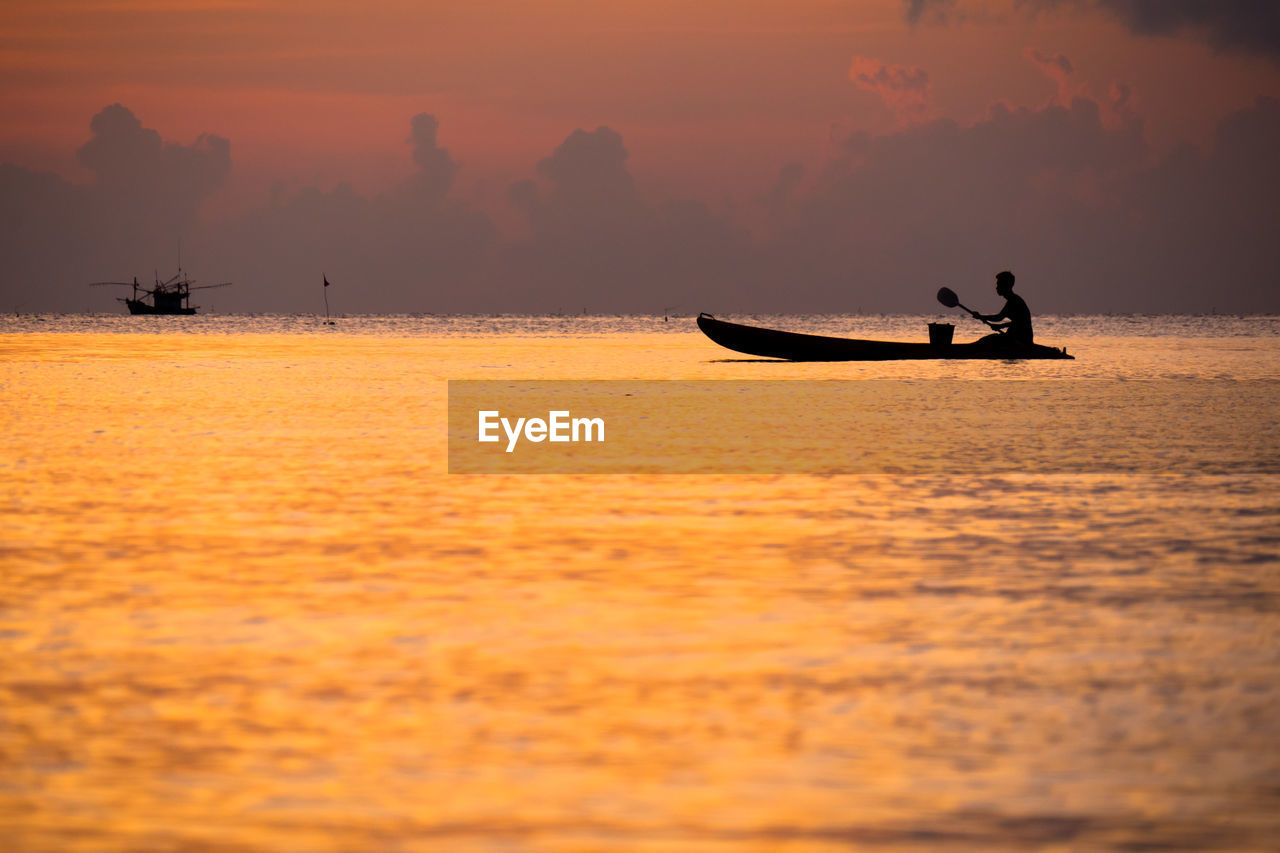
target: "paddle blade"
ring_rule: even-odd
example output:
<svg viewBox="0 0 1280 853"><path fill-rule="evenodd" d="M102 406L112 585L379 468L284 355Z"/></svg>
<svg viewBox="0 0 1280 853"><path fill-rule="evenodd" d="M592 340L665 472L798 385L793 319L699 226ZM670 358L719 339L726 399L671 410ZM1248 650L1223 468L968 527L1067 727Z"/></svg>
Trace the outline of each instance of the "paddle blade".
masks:
<svg viewBox="0 0 1280 853"><path fill-rule="evenodd" d="M938 301L946 307L951 308L955 307L960 303L957 296L950 288L943 287L938 290L937 297Z"/></svg>

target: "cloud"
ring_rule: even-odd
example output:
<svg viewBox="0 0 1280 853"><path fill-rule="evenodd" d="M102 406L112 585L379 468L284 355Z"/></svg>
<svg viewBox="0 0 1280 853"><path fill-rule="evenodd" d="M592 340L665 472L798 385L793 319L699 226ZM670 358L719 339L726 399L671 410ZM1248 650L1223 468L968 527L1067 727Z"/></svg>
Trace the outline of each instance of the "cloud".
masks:
<svg viewBox="0 0 1280 853"><path fill-rule="evenodd" d="M1108 91L1109 105L1114 113L1123 114L1131 110L1134 101L1132 89L1128 84L1121 81L1113 81L1110 85Z"/></svg>
<svg viewBox="0 0 1280 853"><path fill-rule="evenodd" d="M523 287L515 297L522 310L554 311L601 305L600 291L611 283L619 290L614 297L621 303L631 302L628 291L638 286L641 272L653 261L644 245L656 226L654 212L639 200L626 162L629 155L618 132L603 126L591 131L576 129L535 167L540 180L526 179L511 185L509 196L525 215L531 232L530 240L518 242L507 250L507 264Z"/></svg>
<svg viewBox="0 0 1280 853"><path fill-rule="evenodd" d="M1188 32L1204 40L1218 52L1263 55L1280 62L1280 5L1266 0L1015 0L1015 6L1036 10L1069 7L1099 10L1119 20L1134 34L1153 36L1173 36Z"/></svg>
<svg viewBox="0 0 1280 853"><path fill-rule="evenodd" d="M164 145L157 131L144 128L131 111L117 103L105 108L91 119L90 127L93 137L77 151L78 161L96 174L100 183L127 183L142 176L147 167L159 161L163 154Z"/></svg>
<svg viewBox="0 0 1280 853"><path fill-rule="evenodd" d="M1262 55L1280 63L1280 5L1268 0L1012 0L1012 7L1035 11L1065 8L1092 9L1099 10L1117 19L1135 34L1151 36L1174 36L1189 32L1204 40L1218 52ZM946 24L962 20L964 16L956 11L957 0L903 0L903 18L913 26L923 23Z"/></svg>
<svg viewBox="0 0 1280 853"><path fill-rule="evenodd" d="M1199 31L1215 49L1224 52L1243 52L1267 55L1280 60L1280 4L1256 0L1098 0L1097 5L1117 17L1136 33L1147 35L1171 35L1187 30Z"/></svg>
<svg viewBox="0 0 1280 853"><path fill-rule="evenodd" d="M486 215L453 195L460 170L430 114L410 119L405 179L385 193L365 195L346 185L304 188L224 221L161 222L156 212L193 211L224 169L218 145L174 145L121 109L104 110L82 152L96 179L83 186L15 165L0 165L0 251L6 259L0 295L5 310L114 310L106 292L88 292L85 281L149 275L151 266L175 256L178 236L193 275L235 280L237 287L209 292L218 311L320 311L320 274L334 283L329 298L338 312L658 311L669 304L715 311L929 311L936 288L944 283L985 306L993 272L1010 267L1034 311L1280 311L1280 248L1272 233L1280 215L1280 102L1265 97L1221 122L1211 148L1184 146L1157 160L1145 144L1141 119L1131 112L1116 116L1092 97L1034 108L995 106L978 121L923 120L887 133L852 133L829 165L807 171L795 163L759 177L760 232L753 238L730 215L691 198L651 199L633 176L623 135L609 127L573 130L509 190L528 228L521 238L503 238ZM1065 60L1041 54L1043 64L1063 71Z"/></svg>
<svg viewBox="0 0 1280 853"><path fill-rule="evenodd" d="M619 133L602 126L593 131L575 130L547 157L540 161L536 168L550 194L545 200L532 183L519 183L513 189L513 198L524 200L523 207L535 229L579 228L594 229L601 227L611 220L627 220L641 215L642 210L637 197L633 179L626 164L629 155Z"/></svg>
<svg viewBox="0 0 1280 853"><path fill-rule="evenodd" d="M156 130L145 128L132 112L118 103L102 109L90 122L90 138L77 152L78 160L95 176L92 184L74 185L55 175L7 165L0 170L0 251L6 260L6 275L1 290L17 305L43 306L55 310L79 310L92 303L82 288L85 282L107 278L146 277L162 259L176 259L181 240L196 227L200 207L225 180L231 169L230 142L219 136L204 133L191 146L163 140Z"/></svg>
<svg viewBox="0 0 1280 853"><path fill-rule="evenodd" d="M769 249L771 266L790 269L802 292L788 295L799 302L836 301L844 311L867 305L879 310L924 311L938 285L977 281L987 288L991 273L1011 267L1048 293L1061 286L1067 295L1054 305L1041 300L1040 310L1086 304L1076 276L1078 259L1088 255L1094 215L1105 206L1091 190L1094 185L1140 165L1145 152L1139 125L1112 130L1102 124L1097 103L1079 98L1069 106L1051 105L1041 109L994 107L988 117L967 126L944 118L887 134L854 133L845 143L845 161L833 164L809 196L796 202L785 231L775 236Z"/></svg>
<svg viewBox="0 0 1280 853"><path fill-rule="evenodd" d="M1043 68L1055 69L1055 74L1065 77L1073 73L1073 65L1067 57L1061 54L1051 55L1043 53L1038 50L1029 50L1023 53Z"/></svg>
<svg viewBox="0 0 1280 853"><path fill-rule="evenodd" d="M1051 103L1066 107L1078 98L1095 101L1102 109L1103 122L1111 127L1119 127L1136 116L1134 108L1135 100L1131 87L1123 81L1111 81L1106 87L1097 87L1086 81L1077 79L1073 64L1065 55L1045 53L1039 50L1027 48L1023 50L1022 56L1034 65L1049 79L1055 83L1056 90Z"/></svg>
<svg viewBox="0 0 1280 853"><path fill-rule="evenodd" d="M111 293L86 291L86 282L105 279L150 279L154 269L170 275L181 244L182 258L193 276L235 281L236 287L202 294L205 307L212 301L220 311L316 311L315 285L325 273L337 288L330 295L338 311L426 311L479 310L495 301L483 286L498 279L491 268L497 232L487 216L448 195L459 167L438 140L438 121L428 113L412 117L408 141L415 171L388 192L366 198L344 183L330 190L308 187L221 222L200 220L199 207L225 179L231 167L229 141L207 133L188 146L166 141L119 103L102 110L90 123L90 139L78 150L79 161L95 175L93 183L81 185L12 165L0 165L0 251L6 259L6 274L0 281L0 296L9 306L26 310L114 310Z"/></svg>
<svg viewBox="0 0 1280 853"><path fill-rule="evenodd" d="M1084 87L1072 84L1071 79L1074 69L1069 59L1061 54L1049 54L1033 49L1024 49L1023 56L1035 65L1047 77L1055 82L1058 87L1054 102L1063 105L1068 105L1074 98L1083 94Z"/></svg>
<svg viewBox="0 0 1280 853"><path fill-rule="evenodd" d="M889 64L870 58L857 56L852 59L848 77L859 89L876 94L893 113L900 124L906 124L923 117L929 112L931 95L929 76L926 70L918 67Z"/></svg>
<svg viewBox="0 0 1280 853"><path fill-rule="evenodd" d="M1233 113L1218 125L1213 146L1207 153L1186 145L1148 169L1126 179L1121 188L1127 215L1126 227L1133 236L1130 252L1117 263L1125 274L1147 284L1163 310L1233 306L1230 310L1280 311L1280 244L1274 238L1275 223L1280 220L1280 163L1273 152L1280 150L1280 100L1260 96L1251 107Z"/></svg>
<svg viewBox="0 0 1280 853"><path fill-rule="evenodd" d="M506 267L510 281L520 285L508 294L508 310L600 310L656 312L666 305L682 303L693 290L710 292L727 287L732 290L741 279L739 267L747 262L751 247L746 233L696 200L671 200L655 206L640 199L627 164L628 154L620 134L605 126L591 131L576 129L547 157L536 164L540 181L526 180L511 185L510 198L526 215L532 236L507 248Z"/></svg>
<svg viewBox="0 0 1280 853"><path fill-rule="evenodd" d="M452 185L458 168L448 150L439 146L437 138L439 123L433 115L423 113L413 116L410 123L411 129L409 140L413 147L412 159L420 170L419 179L426 191L433 195L443 196Z"/></svg>
<svg viewBox="0 0 1280 853"><path fill-rule="evenodd" d="M78 161L95 174L99 190L121 208L133 207L133 215L145 215L149 210L161 221L177 218L182 223L190 222L202 201L222 184L231 168L230 142L219 136L204 133L190 146L164 142L156 130L145 128L130 110L117 103L107 107L93 117L90 126L92 137L77 152Z"/></svg>
<svg viewBox="0 0 1280 853"><path fill-rule="evenodd" d="M885 134L854 133L845 143L845 157L819 176L810 195L793 200L784 225L769 241L756 268L779 276L786 270L793 286L764 310L797 310L795 306L823 305L828 310L926 310L929 296L941 284L973 293L975 302L989 301L990 278L998 269L1013 268L1034 311L1206 311L1213 307L1266 312L1280 309L1280 290L1272 285L1280 271L1280 247L1269 233L1280 218L1280 165L1271 152L1280 149L1280 102L1265 98L1221 123L1213 149L1203 153L1189 146L1156 161L1145 144L1141 121L1132 115L1114 124L1104 120L1104 106L1080 96L1067 105L1050 104L1038 109L995 106L986 118L968 125L942 119Z"/></svg>
<svg viewBox="0 0 1280 853"><path fill-rule="evenodd" d="M337 310L351 312L450 312L483 310L496 299L486 288L497 280L492 268L498 233L488 216L449 195L459 169L448 150L438 144L439 123L432 114L413 115L407 140L416 170L387 192L365 197L345 183L328 190L310 187L206 229L207 252L230 263L228 275L248 285L226 301L233 310L316 311L316 284L324 274L334 286L329 295Z"/></svg>
<svg viewBox="0 0 1280 853"><path fill-rule="evenodd" d="M947 22L954 11L958 0L903 0L904 14L907 21L914 25L924 20L931 20L941 23Z"/></svg>
<svg viewBox="0 0 1280 853"><path fill-rule="evenodd" d="M780 169L777 179L766 197L765 201L767 212L770 218L775 219L782 215L793 198L805 173L803 165L799 163L793 162L785 165Z"/></svg>

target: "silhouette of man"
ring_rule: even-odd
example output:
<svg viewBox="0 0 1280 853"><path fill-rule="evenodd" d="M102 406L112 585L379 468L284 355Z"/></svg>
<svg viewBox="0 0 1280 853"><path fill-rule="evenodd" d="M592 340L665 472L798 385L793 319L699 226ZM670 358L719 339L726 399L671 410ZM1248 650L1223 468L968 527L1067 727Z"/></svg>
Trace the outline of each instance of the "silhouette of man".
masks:
<svg viewBox="0 0 1280 853"><path fill-rule="evenodd" d="M1010 271L1003 271L996 275L996 293L1007 300L999 313L986 315L973 311L969 312L974 318L991 323L996 332L979 340L983 342L997 342L1016 345L1029 345L1033 343L1033 334L1030 311L1023 299L1013 292L1015 277Z"/></svg>

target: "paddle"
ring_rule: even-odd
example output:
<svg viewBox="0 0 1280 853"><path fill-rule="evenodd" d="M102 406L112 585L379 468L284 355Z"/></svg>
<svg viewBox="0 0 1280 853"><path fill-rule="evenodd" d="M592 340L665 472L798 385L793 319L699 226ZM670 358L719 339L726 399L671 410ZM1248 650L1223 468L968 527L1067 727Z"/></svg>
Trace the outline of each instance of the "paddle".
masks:
<svg viewBox="0 0 1280 853"><path fill-rule="evenodd" d="M960 303L956 294L949 288L943 287L938 290L937 297L938 301L946 307L951 308L959 307L972 315L976 313L961 303ZM991 321L982 320L989 326L995 326Z"/></svg>

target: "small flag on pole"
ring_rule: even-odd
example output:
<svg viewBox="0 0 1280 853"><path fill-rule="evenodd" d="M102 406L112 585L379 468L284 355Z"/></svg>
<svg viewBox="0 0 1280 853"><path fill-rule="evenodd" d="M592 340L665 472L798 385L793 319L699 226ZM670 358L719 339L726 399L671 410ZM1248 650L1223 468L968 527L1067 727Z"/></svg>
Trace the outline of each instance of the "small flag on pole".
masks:
<svg viewBox="0 0 1280 853"><path fill-rule="evenodd" d="M323 278L323 286L327 288L330 284L327 280L327 276L326 276L324 277Z"/></svg>

